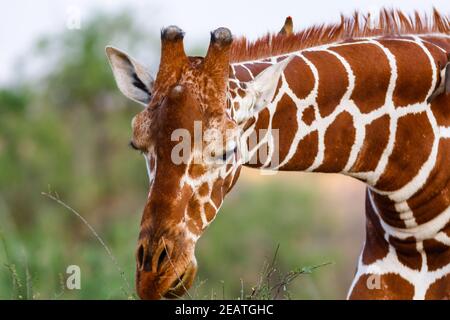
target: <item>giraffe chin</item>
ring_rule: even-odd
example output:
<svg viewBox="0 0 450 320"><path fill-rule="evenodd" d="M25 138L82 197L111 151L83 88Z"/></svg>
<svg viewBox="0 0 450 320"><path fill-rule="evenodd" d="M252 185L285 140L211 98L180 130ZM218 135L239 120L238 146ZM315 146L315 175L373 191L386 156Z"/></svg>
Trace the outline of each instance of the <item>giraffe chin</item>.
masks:
<svg viewBox="0 0 450 320"><path fill-rule="evenodd" d="M182 274L174 274L169 278L164 277L163 281L154 274L148 273L138 273L136 285L137 287L137 292L140 298L144 300L158 300L162 298L171 299L176 299L181 297L187 292L194 282L197 271L197 265L195 257L194 257L186 268Z"/></svg>
<svg viewBox="0 0 450 320"><path fill-rule="evenodd" d="M189 265L184 273L177 278L167 292L163 296L164 298L171 299L176 299L182 297L189 289L192 285L194 281L197 271L197 266L196 262L194 257L194 259Z"/></svg>

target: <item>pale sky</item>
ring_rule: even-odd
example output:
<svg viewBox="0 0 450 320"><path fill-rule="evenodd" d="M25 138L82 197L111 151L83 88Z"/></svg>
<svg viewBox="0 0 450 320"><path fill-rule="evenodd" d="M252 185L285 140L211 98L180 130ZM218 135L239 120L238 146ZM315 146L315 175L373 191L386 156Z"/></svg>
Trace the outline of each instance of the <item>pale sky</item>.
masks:
<svg viewBox="0 0 450 320"><path fill-rule="evenodd" d="M224 26L230 28L233 34L254 38L268 31L276 31L280 29L286 16L293 16L295 29L299 29L317 23L339 21L339 13L350 14L355 10L375 12L384 7L402 9L409 13L415 10L430 12L433 6L445 14L450 14L450 0L444 0L336 0L316 0L306 1L284 0L225 0L219 1L205 0L60 0L15 0L3 4L0 13L0 38L2 45L0 52L0 85L9 82L14 75L14 62L18 56L23 56L40 35L63 31L67 26L68 16L73 8L80 11L82 28L84 20L99 9L111 12L116 12L125 8L130 9L138 21L148 29L158 30L162 27L173 24L180 26L186 32L185 43L188 52L190 47L201 42L206 43L209 39L209 32L217 27Z"/></svg>

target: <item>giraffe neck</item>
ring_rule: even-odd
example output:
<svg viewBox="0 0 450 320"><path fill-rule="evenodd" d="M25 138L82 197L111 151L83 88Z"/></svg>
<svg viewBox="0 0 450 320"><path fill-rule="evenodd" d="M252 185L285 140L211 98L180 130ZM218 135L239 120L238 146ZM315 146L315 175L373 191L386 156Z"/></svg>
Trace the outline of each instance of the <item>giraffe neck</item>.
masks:
<svg viewBox="0 0 450 320"><path fill-rule="evenodd" d="M450 292L450 197L448 160L450 155L450 97L443 96L428 104L426 99L434 92L442 77L442 68L448 62L446 52L450 51L450 36L427 35L386 38L368 38L313 48L291 53L294 57L283 73L272 103L243 125L244 131L243 137L249 151L246 165L277 170L343 173L363 181L368 185L367 208L367 239L352 289L356 293L355 297L364 297L365 291L359 287L359 281L372 273L385 277L381 280L388 287L404 279L402 297L423 298L432 287L429 297L433 297L433 292ZM234 75L230 79L231 114L238 112L241 93L240 81L251 80L267 67L286 57L273 57L264 60L233 64ZM264 146L269 155L266 159L253 159ZM247 136L262 129L267 134L255 134L257 143L250 143ZM392 290L391 297L399 293Z"/></svg>

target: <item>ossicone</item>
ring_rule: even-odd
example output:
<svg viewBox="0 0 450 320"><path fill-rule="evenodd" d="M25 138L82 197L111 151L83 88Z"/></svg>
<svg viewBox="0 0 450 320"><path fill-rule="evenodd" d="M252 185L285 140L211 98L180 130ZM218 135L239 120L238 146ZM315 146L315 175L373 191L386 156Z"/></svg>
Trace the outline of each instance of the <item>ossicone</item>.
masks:
<svg viewBox="0 0 450 320"><path fill-rule="evenodd" d="M172 25L171 26L161 29L161 40L172 41L182 40L183 39L185 34L182 29L181 30L178 26Z"/></svg>
<svg viewBox="0 0 450 320"><path fill-rule="evenodd" d="M158 71L157 81L167 82L170 79L178 79L182 69L188 62L188 58L185 52L183 43L184 33L179 27L172 25L161 30L161 54L159 72Z"/></svg>
<svg viewBox="0 0 450 320"><path fill-rule="evenodd" d="M225 90L226 84L229 74L230 50L233 39L232 33L228 28L220 27L211 32L211 38L208 50L203 63L204 70L214 79L216 83L220 88L220 90Z"/></svg>
<svg viewBox="0 0 450 320"><path fill-rule="evenodd" d="M231 44L233 40L232 34L230 30L229 29L224 27L221 27L211 32L211 44L217 45L220 46L226 46Z"/></svg>

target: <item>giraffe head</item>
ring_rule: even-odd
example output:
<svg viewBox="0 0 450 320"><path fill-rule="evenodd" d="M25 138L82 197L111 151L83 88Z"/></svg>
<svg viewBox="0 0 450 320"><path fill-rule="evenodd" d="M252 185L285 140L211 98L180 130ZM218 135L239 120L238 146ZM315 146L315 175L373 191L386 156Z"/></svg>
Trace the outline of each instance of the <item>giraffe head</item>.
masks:
<svg viewBox="0 0 450 320"><path fill-rule="evenodd" d="M119 89L128 97L144 105L144 109L133 118L131 146L144 154L150 181L148 197L142 217L136 255L136 286L139 296L144 299L175 298L183 295L193 283L197 268L194 252L197 240L215 216L224 198L236 181L240 170L239 140L240 124L231 118L227 102L227 92L229 72L229 60L232 35L228 29L220 28L212 32L210 44L205 57L187 57L183 47L183 33L178 27L172 26L161 30L161 60L156 79L152 78L144 66L123 52L108 46L106 50ZM257 95L257 82L248 84L248 96L243 99L249 107L264 103L267 95Z"/></svg>

